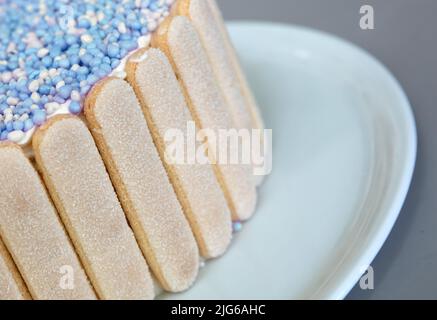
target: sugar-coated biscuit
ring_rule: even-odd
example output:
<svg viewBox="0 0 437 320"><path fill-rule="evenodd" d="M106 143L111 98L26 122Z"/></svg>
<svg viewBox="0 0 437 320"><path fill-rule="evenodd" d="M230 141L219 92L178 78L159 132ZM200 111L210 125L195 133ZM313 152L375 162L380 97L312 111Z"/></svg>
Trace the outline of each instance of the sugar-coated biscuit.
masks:
<svg viewBox="0 0 437 320"><path fill-rule="evenodd" d="M58 216L36 171L18 146L6 143L0 145L0 184L2 188L0 195L0 235L5 245L8 249L29 290L31 296L35 299L96 299L95 294Z"/></svg>
<svg viewBox="0 0 437 320"><path fill-rule="evenodd" d="M196 31L189 19L182 16L170 17L160 25L159 29L152 38L152 45L161 49L167 56L171 62L180 81L193 118L199 128L211 130L218 136L218 131L232 129L236 127L228 110L227 103L220 88L217 83L207 55ZM257 196L255 185L250 166L245 165L219 164L214 166L217 177L221 185L234 219L239 220L246 220L251 217L255 209ZM228 152L238 152L233 149Z"/></svg>
<svg viewBox="0 0 437 320"><path fill-rule="evenodd" d="M250 106L246 105L246 103L241 84L233 66L232 58L227 49L225 35L223 35L208 4L205 0L179 0L176 4L175 14L188 17L196 29L211 63L212 68L225 97L227 101L228 110L238 128L253 129L255 126L252 122Z"/></svg>
<svg viewBox="0 0 437 320"><path fill-rule="evenodd" d="M129 60L126 68L129 81L133 87L138 97L154 140L174 187L198 243L202 256L206 258L214 258L223 254L230 243L232 234L231 217L226 201L211 166L197 163L167 163L166 158L166 149L174 142L165 140L166 133L170 130L178 130L184 134L183 149L187 150L188 143L187 138L187 125L192 119L190 112L186 104L183 93L170 64L165 55L158 49L151 48L140 51ZM197 143L198 148L201 143Z"/></svg>
<svg viewBox="0 0 437 320"><path fill-rule="evenodd" d="M30 295L22 279L22 278L13 261L12 258L8 252L1 239L0 240L0 300L27 300L31 299Z"/></svg>
<svg viewBox="0 0 437 320"><path fill-rule="evenodd" d="M98 295L101 299L112 300L152 299L154 295L153 282L145 260L139 248L132 231L129 226L109 177L91 134L85 124L76 116L66 115L53 117L40 128L33 138L33 146L37 164L42 173L43 179L56 206L68 233Z"/></svg>
<svg viewBox="0 0 437 320"><path fill-rule="evenodd" d="M114 78L107 78L96 85L87 97L85 105L85 114L121 202L139 244L151 269L161 285L165 290L175 292L184 290L191 286L197 276L199 265L199 251L195 239L164 168L153 141L145 119L132 87L125 80Z"/></svg>
<svg viewBox="0 0 437 320"><path fill-rule="evenodd" d="M231 61L234 72L238 77L239 81L245 100L252 118L252 127L263 131L265 127L261 112L244 73L241 66L239 59L224 22L221 12L217 4L216 0L191 0L197 2L204 1L209 7L212 14L212 18L211 22L214 22L219 29L223 40L224 38L224 46ZM258 186L262 184L265 178L265 175L255 176L255 181ZM264 137L261 133L261 151L264 147L264 143L268 143L268 141L264 141Z"/></svg>
<svg viewBox="0 0 437 320"><path fill-rule="evenodd" d="M246 104L250 106L250 110L252 117L252 122L256 128L260 129L264 129L264 123L258 105L246 78L245 74L242 69L239 60L238 56L233 45L226 27L220 10L217 4L216 0L203 0L208 4L217 25L220 29L224 39L225 39L225 47L232 60L234 69L238 76L244 95L246 99Z"/></svg>

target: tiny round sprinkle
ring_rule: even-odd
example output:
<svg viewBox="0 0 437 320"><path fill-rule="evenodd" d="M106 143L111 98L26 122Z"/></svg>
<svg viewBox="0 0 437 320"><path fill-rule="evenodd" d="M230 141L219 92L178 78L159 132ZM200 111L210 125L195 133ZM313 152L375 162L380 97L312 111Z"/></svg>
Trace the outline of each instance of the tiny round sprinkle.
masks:
<svg viewBox="0 0 437 320"><path fill-rule="evenodd" d="M37 80L33 80L29 85L28 90L29 88L29 91L33 93L37 91L38 91L39 87L39 81Z"/></svg>
<svg viewBox="0 0 437 320"><path fill-rule="evenodd" d="M24 138L24 132L20 130L14 130L16 131L12 131L7 134L7 138L9 141L17 143Z"/></svg>
<svg viewBox="0 0 437 320"><path fill-rule="evenodd" d="M14 121L13 124L13 129L17 131L22 131L24 127L24 123L23 122L18 120L19 121Z"/></svg>
<svg viewBox="0 0 437 320"><path fill-rule="evenodd" d="M235 233L240 232L242 229L242 223L239 221L234 221L232 225L233 231Z"/></svg>
<svg viewBox="0 0 437 320"><path fill-rule="evenodd" d="M33 111L32 120L35 125L41 125L45 122L46 118L46 112L42 110L38 109Z"/></svg>
<svg viewBox="0 0 437 320"><path fill-rule="evenodd" d="M72 89L71 86L67 85L64 85L58 89L58 95L64 99L68 99L70 97Z"/></svg>
<svg viewBox="0 0 437 320"><path fill-rule="evenodd" d="M28 119L24 121L24 127L23 131L26 132L33 128L34 126L34 124L32 120L30 119Z"/></svg>
<svg viewBox="0 0 437 320"><path fill-rule="evenodd" d="M76 101L72 101L69 105L69 111L74 114L79 114L82 110L81 105L80 103Z"/></svg>

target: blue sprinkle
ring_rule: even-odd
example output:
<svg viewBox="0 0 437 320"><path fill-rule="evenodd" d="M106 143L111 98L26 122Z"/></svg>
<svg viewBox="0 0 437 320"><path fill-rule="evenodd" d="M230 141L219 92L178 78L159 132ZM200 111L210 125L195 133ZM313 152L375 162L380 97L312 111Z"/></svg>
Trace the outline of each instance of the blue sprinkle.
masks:
<svg viewBox="0 0 437 320"><path fill-rule="evenodd" d="M120 64L120 60L116 59L113 59L111 63L111 67L114 69L118 67Z"/></svg>
<svg viewBox="0 0 437 320"><path fill-rule="evenodd" d="M82 110L80 103L76 101L72 101L69 106L69 111L74 114L79 114Z"/></svg>
<svg viewBox="0 0 437 320"><path fill-rule="evenodd" d="M64 102L67 101L63 98L59 96L55 96L53 99L54 101L60 104L66 103Z"/></svg>
<svg viewBox="0 0 437 320"><path fill-rule="evenodd" d="M36 109L38 110L34 110L32 116L32 120L35 125L40 125L44 123L46 119L46 113L44 110Z"/></svg>
<svg viewBox="0 0 437 320"><path fill-rule="evenodd" d="M50 67L52 65L53 61L53 59L49 56L47 56L42 59L42 63L43 63L45 67Z"/></svg>
<svg viewBox="0 0 437 320"><path fill-rule="evenodd" d="M23 131L26 132L33 128L34 127L34 123L33 123L32 119L28 119L24 121L24 126Z"/></svg>
<svg viewBox="0 0 437 320"><path fill-rule="evenodd" d="M52 79L52 83L55 85L61 81L62 81L62 77L58 75L58 76L53 77Z"/></svg>
<svg viewBox="0 0 437 320"><path fill-rule="evenodd" d="M74 82L74 78L73 77L67 76L64 80L64 81L66 84L70 84Z"/></svg>
<svg viewBox="0 0 437 320"><path fill-rule="evenodd" d="M87 79L88 84L91 85L95 84L99 79L96 75L92 74L88 76Z"/></svg>
<svg viewBox="0 0 437 320"><path fill-rule="evenodd" d="M71 46L72 45L78 42L78 37L74 35L70 34L65 37L65 39L66 43Z"/></svg>
<svg viewBox="0 0 437 320"><path fill-rule="evenodd" d="M70 67L70 61L67 59L61 59L63 60L59 60L58 63L61 68L65 68L66 69Z"/></svg>
<svg viewBox="0 0 437 320"><path fill-rule="evenodd" d="M47 96L42 96L40 99L39 103L40 105L44 105L49 102L49 100Z"/></svg>
<svg viewBox="0 0 437 320"><path fill-rule="evenodd" d="M84 18L80 18L78 22L78 27L81 28L89 28L91 25L88 19Z"/></svg>
<svg viewBox="0 0 437 320"><path fill-rule="evenodd" d="M47 85L42 85L41 87L40 85L38 92L42 95L48 95L50 93L51 87Z"/></svg>
<svg viewBox="0 0 437 320"><path fill-rule="evenodd" d="M29 98L25 100L24 99L23 106L23 107L27 107L27 108L31 106L33 104L33 100Z"/></svg>
<svg viewBox="0 0 437 320"><path fill-rule="evenodd" d="M78 74L87 75L89 73L89 69L87 67L83 66L81 66L77 71Z"/></svg>
<svg viewBox="0 0 437 320"><path fill-rule="evenodd" d="M239 221L234 221L232 225L233 231L233 232L237 233L235 232L240 232L242 229L242 223Z"/></svg>
<svg viewBox="0 0 437 320"><path fill-rule="evenodd" d="M114 58L118 57L119 52L119 48L118 45L114 44L110 44L108 47L107 52L108 50L108 56L112 58Z"/></svg>
<svg viewBox="0 0 437 320"><path fill-rule="evenodd" d="M0 135L0 140L3 141L7 139L8 131L2 131Z"/></svg>
<svg viewBox="0 0 437 320"><path fill-rule="evenodd" d="M6 104L0 104L0 113L4 114L3 113L7 108L8 110L8 105Z"/></svg>
<svg viewBox="0 0 437 320"><path fill-rule="evenodd" d="M87 85L80 88L80 94L83 95L87 94L91 87L89 86L91 85Z"/></svg>
<svg viewBox="0 0 437 320"><path fill-rule="evenodd" d="M24 123L21 121L14 121L13 124L13 130L18 130L22 131L24 127Z"/></svg>
<svg viewBox="0 0 437 320"><path fill-rule="evenodd" d="M78 56L74 55L73 56L69 56L70 63L73 65L75 64L79 64L80 62L80 58Z"/></svg>
<svg viewBox="0 0 437 320"><path fill-rule="evenodd" d="M70 97L72 89L71 86L67 85L65 85L58 89L58 95L64 99L68 99Z"/></svg>
<svg viewBox="0 0 437 320"><path fill-rule="evenodd" d="M100 64L101 59L97 58L93 58L90 62L89 65L92 67L99 66Z"/></svg>
<svg viewBox="0 0 437 320"><path fill-rule="evenodd" d="M93 56L87 53L86 53L80 57L81 61L84 65L89 65L89 64L93 58Z"/></svg>

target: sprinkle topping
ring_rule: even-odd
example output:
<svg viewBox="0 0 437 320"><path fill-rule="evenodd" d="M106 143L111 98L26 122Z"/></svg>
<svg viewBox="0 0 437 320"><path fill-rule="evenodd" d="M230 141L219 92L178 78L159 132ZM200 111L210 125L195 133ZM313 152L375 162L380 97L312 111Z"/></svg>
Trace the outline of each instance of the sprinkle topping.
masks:
<svg viewBox="0 0 437 320"><path fill-rule="evenodd" d="M169 13L169 8L175 0L5 0L0 0L0 139L23 144L29 140L36 126L43 124L49 116L61 113L81 113L84 97L96 82L112 73L123 61L131 51L135 50Z"/></svg>

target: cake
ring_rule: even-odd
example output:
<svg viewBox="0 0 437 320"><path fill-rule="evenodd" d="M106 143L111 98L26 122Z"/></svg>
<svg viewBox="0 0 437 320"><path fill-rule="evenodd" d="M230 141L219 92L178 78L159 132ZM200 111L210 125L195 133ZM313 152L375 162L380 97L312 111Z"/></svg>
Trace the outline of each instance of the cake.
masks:
<svg viewBox="0 0 437 320"><path fill-rule="evenodd" d="M169 151L173 144L168 138L168 131L184 132L182 147L189 149L186 127L214 132L224 129L263 129L262 118L240 66L215 0L64 0L0 1L0 186L0 299L153 299L160 291L181 292L192 286L204 261L220 257L230 245L233 231L241 229L241 222L253 216L257 201L257 187L263 180L252 175L252 164L220 163L210 136L205 136L193 146L206 163L180 163L171 161ZM231 146L227 151L241 156L241 151Z"/></svg>

